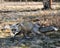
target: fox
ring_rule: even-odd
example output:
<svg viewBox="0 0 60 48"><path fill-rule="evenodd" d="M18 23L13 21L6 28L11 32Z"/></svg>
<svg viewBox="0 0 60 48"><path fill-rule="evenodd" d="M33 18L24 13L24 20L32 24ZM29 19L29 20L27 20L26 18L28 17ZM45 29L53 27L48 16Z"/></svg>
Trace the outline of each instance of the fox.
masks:
<svg viewBox="0 0 60 48"><path fill-rule="evenodd" d="M25 21L21 23L14 24L11 26L11 36L13 36L13 37L16 36L17 34L22 33L26 38L30 38L28 37L30 33L31 34L31 33L35 35L35 34L40 34L39 28L41 27L37 23L36 24L33 24L32 22L27 22L27 21ZM28 35L28 36L27 36Z"/></svg>
<svg viewBox="0 0 60 48"><path fill-rule="evenodd" d="M30 38L29 35L32 34L34 35L32 36L38 35L36 34L41 35L43 33L45 33L51 31L58 31L58 28L57 28L53 26L46 26L44 27L39 24L40 23L35 23L35 24L31 22L25 21L21 23L19 23L13 24L11 27L11 36L15 37L17 34L22 33L23 34L25 38Z"/></svg>

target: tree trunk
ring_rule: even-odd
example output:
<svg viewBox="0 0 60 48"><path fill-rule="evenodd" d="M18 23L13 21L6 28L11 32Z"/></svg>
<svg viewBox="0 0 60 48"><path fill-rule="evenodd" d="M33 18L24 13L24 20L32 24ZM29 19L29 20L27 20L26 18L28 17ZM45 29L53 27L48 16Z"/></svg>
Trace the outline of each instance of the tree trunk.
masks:
<svg viewBox="0 0 60 48"><path fill-rule="evenodd" d="M48 1L50 2L49 5L51 10L51 8L52 0Z"/></svg>
<svg viewBox="0 0 60 48"><path fill-rule="evenodd" d="M51 9L51 6L52 0L43 0L43 4L44 8L42 9Z"/></svg>

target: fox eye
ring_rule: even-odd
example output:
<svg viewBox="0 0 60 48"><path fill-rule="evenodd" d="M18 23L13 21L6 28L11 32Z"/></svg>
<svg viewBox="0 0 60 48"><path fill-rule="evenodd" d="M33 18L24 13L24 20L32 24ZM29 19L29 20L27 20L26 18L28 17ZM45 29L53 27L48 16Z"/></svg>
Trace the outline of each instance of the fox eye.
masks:
<svg viewBox="0 0 60 48"><path fill-rule="evenodd" d="M12 31L16 31L16 29L12 29Z"/></svg>

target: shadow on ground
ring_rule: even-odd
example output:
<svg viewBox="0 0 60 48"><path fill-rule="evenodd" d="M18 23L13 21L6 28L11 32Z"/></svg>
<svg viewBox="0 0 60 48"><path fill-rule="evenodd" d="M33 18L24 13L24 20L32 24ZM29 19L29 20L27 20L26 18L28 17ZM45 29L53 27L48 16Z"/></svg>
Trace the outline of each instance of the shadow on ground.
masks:
<svg viewBox="0 0 60 48"><path fill-rule="evenodd" d="M0 48L21 48L19 47L24 48L56 48L56 46L60 46L60 35L56 34L52 35L54 34L50 34L48 37L48 35L42 36L37 35L31 39L28 39L17 37L13 40L13 38L11 41L11 37L1 38L0 39Z"/></svg>

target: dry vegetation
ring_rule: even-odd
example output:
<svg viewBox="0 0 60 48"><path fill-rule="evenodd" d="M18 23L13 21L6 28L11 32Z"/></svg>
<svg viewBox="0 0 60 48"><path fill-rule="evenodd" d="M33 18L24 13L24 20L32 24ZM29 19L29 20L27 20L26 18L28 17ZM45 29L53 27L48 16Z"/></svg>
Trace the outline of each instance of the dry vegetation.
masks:
<svg viewBox="0 0 60 48"><path fill-rule="evenodd" d="M47 25L53 25L59 27L60 27L60 9L58 10L44 10L42 11L40 7L39 8L39 4L37 8L36 6L31 7L33 6L28 7L30 6L27 7L27 6L22 7L22 6L5 6L2 4L3 5L0 9L1 13L0 11L0 25L3 26L5 25L3 24L12 24L23 21L24 20L26 20L30 21L28 20L35 22L37 20L39 20L39 22L42 26L42 24L49 26ZM18 39L13 41L15 42L11 41L10 40L9 35L10 37L10 32L1 31L3 32L1 32L0 30L0 48L57 48L55 47L60 46L60 31L51 33L52 34L48 35L50 33L47 33L47 36L43 37L45 36L38 36L38 35L31 40L23 39L21 40L20 36L15 39ZM6 5L6 3L4 4ZM9 3L9 5L10 5L10 4ZM0 4L0 6L1 6L1 5Z"/></svg>

